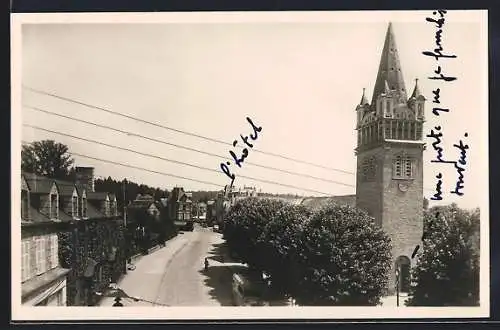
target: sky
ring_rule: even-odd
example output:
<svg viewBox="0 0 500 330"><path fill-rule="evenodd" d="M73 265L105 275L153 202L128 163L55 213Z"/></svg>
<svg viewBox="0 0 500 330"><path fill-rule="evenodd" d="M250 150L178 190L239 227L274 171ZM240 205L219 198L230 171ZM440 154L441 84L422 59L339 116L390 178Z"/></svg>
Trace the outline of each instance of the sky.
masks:
<svg viewBox="0 0 500 330"><path fill-rule="evenodd" d="M442 125L444 157L456 161L460 155L453 146L466 132L470 135L464 142L468 143L464 196L454 196L448 192L454 188L458 175L453 166L430 163L436 154L431 145L434 139L423 137L428 146L424 153L424 196L429 198L435 193L436 173L443 172L443 204L454 202L465 208L481 206L487 194L487 69L484 63L486 43L480 16L471 13L448 11L441 38L445 52L456 54L457 58L440 61L444 73L458 77L454 82L435 81L428 79L436 68L436 60L421 53L435 47L435 25L425 21L432 11L414 12L373 12L351 16L334 14L315 19L226 20L220 17L209 20L203 14L194 19L169 21L171 16L166 15L154 24L124 20L107 25L103 20L92 23L23 24L22 28L21 79L23 85L173 128L230 143L254 131L245 118L249 117L262 129L254 143L254 149L278 154L335 169L325 169L263 154L251 149L241 168L229 166L236 176L235 187L253 186L264 192L310 195L342 195L355 193L356 148L356 108L365 87L367 98L371 100L388 22L392 21L407 91L412 92L416 77L426 101L424 136L433 126ZM128 180L166 189L181 185L186 190L218 190L231 181L219 168L221 159L141 138L137 134L230 158L229 151L240 149L172 131L31 91L23 87L19 108L22 141L53 139L69 146L70 152L215 184L208 184L103 162L74 155L76 166L94 166L97 176ZM32 125L164 158L159 159L23 126ZM35 111L30 106L134 133L126 134ZM441 105L450 109L450 113L432 116L432 89L441 88ZM251 164L269 166L330 180L324 181L272 171ZM296 187L300 189L255 181L251 177ZM208 170L168 162L163 159L188 163Z"/></svg>

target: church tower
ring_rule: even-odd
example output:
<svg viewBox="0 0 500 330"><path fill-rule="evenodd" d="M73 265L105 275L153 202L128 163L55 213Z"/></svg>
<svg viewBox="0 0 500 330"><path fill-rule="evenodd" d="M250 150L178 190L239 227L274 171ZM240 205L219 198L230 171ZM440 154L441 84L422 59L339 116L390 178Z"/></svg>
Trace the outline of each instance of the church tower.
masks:
<svg viewBox="0 0 500 330"><path fill-rule="evenodd" d="M415 262L411 257L413 250L421 241L423 230L423 156L424 144L422 138L425 98L421 95L417 79L412 95L408 98L392 26L389 22L371 103L368 103L364 90L359 104L356 108L357 116L357 144L356 201L357 207L368 212L391 238L393 260L388 291L395 291L396 269L399 269L399 280L401 293L409 290L410 268Z"/></svg>

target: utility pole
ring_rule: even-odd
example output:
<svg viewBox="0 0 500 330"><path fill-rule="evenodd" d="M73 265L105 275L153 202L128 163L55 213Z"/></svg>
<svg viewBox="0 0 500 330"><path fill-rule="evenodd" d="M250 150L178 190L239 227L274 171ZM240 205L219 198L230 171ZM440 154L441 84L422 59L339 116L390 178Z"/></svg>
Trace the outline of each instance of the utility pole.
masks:
<svg viewBox="0 0 500 330"><path fill-rule="evenodd" d="M124 225L126 229L127 227L127 222L126 197L126 187L127 181L125 178L122 183L123 197L123 202L124 214L123 212L124 218Z"/></svg>

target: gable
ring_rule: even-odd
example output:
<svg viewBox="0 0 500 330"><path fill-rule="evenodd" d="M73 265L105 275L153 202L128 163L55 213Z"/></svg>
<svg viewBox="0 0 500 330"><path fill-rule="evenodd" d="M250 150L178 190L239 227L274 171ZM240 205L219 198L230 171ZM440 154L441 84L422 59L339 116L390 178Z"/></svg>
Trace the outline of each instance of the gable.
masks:
<svg viewBox="0 0 500 330"><path fill-rule="evenodd" d="M50 194L57 194L55 195L59 194L59 190L57 184L54 182L53 182L50 190Z"/></svg>
<svg viewBox="0 0 500 330"><path fill-rule="evenodd" d="M31 190L29 188L29 186L27 182L25 177L23 176L21 176L21 190L27 191Z"/></svg>

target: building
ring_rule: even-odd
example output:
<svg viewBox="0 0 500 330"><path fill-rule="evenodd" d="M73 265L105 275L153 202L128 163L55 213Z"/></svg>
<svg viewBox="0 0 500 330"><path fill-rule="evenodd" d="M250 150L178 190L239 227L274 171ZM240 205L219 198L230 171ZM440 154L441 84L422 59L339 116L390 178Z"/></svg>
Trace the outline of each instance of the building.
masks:
<svg viewBox="0 0 500 330"><path fill-rule="evenodd" d="M368 212L390 237L392 242L392 252L394 260L391 271L390 291L394 288L396 269L400 269L400 277L401 291L408 291L410 280L411 256L414 249L420 242L423 231L423 158L424 144L422 140L422 132L424 120L424 107L425 99L420 92L417 80L410 98L408 98L392 25L389 24L382 53L371 102L367 100L364 91L359 104L356 108L357 118L357 147L355 151L357 156L356 187L356 206Z"/></svg>
<svg viewBox="0 0 500 330"><path fill-rule="evenodd" d="M111 282L115 282L125 271L125 262L123 232L123 220L118 212L116 197L112 194L94 191L93 169L76 167L76 182L65 181L23 172L22 189L22 251L23 255L22 270L22 300L28 304L60 304L74 306L94 305L99 299L98 293L105 289Z"/></svg>
<svg viewBox="0 0 500 330"><path fill-rule="evenodd" d="M94 184L94 169L90 167L76 167L76 176L75 185L81 192L81 197L85 214L79 221L74 221L70 232L64 239L65 245L68 250L67 262L72 269L68 281L68 299L69 305L82 306L91 306L96 305L100 298L99 293L106 289L111 282L116 282L126 271L126 261L123 217L118 211L116 195L104 192L96 192Z"/></svg>
<svg viewBox="0 0 500 330"><path fill-rule="evenodd" d="M207 204L203 202L199 202L193 204L192 214L194 218L195 218L202 222L206 220L207 210Z"/></svg>
<svg viewBox="0 0 500 330"><path fill-rule="evenodd" d="M300 204L309 207L313 209L318 209L333 202L338 204L347 205L354 207L356 206L356 195L345 195L341 196L321 197L308 197L301 199Z"/></svg>
<svg viewBox="0 0 500 330"><path fill-rule="evenodd" d="M78 208L70 196L61 194L61 188L53 181L38 181L35 175L24 173L21 176L21 299L23 305L34 306L66 306L66 299L67 275L71 270L61 266L59 259L59 251L58 232L66 230L63 222L70 221L73 216L78 217Z"/></svg>
<svg viewBox="0 0 500 330"><path fill-rule="evenodd" d="M231 204L232 205L238 201L239 200L246 198L253 197L257 197L258 195L257 189L255 187L251 187L243 186L245 187L237 189L231 186L227 192L227 196Z"/></svg>
<svg viewBox="0 0 500 330"><path fill-rule="evenodd" d="M159 221L160 217L160 209L163 207L161 203L154 200L154 197L148 194L138 194L135 199L127 206L127 210L131 211L137 209L145 210L147 213Z"/></svg>
<svg viewBox="0 0 500 330"><path fill-rule="evenodd" d="M138 253L144 253L155 244L163 244L172 230L167 228L168 217L164 216L167 211L165 199L159 201L155 201L154 197L148 194L138 194L135 199L127 205L128 222L127 226L129 231L127 241L129 252L129 257Z"/></svg>
<svg viewBox="0 0 500 330"><path fill-rule="evenodd" d="M180 228L184 228L189 227L188 229L192 229L192 200L189 193L184 192L183 187L175 187L171 192L168 201L168 212L169 218L173 221L176 226Z"/></svg>

